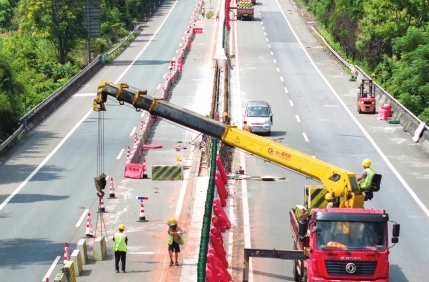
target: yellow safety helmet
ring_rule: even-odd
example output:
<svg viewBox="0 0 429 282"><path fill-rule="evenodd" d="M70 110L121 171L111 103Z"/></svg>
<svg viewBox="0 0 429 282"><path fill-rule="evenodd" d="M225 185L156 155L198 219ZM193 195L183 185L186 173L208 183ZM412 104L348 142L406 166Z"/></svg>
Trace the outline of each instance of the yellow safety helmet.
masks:
<svg viewBox="0 0 429 282"><path fill-rule="evenodd" d="M223 114L224 117L228 116L228 114L229 113L225 112Z"/></svg>
<svg viewBox="0 0 429 282"><path fill-rule="evenodd" d="M125 225L121 223L120 225L119 223L118 229L125 230Z"/></svg>
<svg viewBox="0 0 429 282"><path fill-rule="evenodd" d="M366 167L370 167L371 166L371 162L370 159L364 159L362 163L362 165Z"/></svg>
<svg viewBox="0 0 429 282"><path fill-rule="evenodd" d="M328 201L333 199L333 197L331 193L326 193L325 196L325 200L327 200Z"/></svg>
<svg viewBox="0 0 429 282"><path fill-rule="evenodd" d="M177 222L174 217L172 217L168 220L167 224L168 226L172 226L177 225Z"/></svg>

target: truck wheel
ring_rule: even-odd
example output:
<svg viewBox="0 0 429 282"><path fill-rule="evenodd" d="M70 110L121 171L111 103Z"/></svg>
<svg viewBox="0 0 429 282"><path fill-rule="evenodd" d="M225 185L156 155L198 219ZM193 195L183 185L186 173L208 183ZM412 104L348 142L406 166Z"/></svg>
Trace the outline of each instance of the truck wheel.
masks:
<svg viewBox="0 0 429 282"><path fill-rule="evenodd" d="M293 264L293 277L295 282L301 282L301 278L297 271L297 261L295 260Z"/></svg>

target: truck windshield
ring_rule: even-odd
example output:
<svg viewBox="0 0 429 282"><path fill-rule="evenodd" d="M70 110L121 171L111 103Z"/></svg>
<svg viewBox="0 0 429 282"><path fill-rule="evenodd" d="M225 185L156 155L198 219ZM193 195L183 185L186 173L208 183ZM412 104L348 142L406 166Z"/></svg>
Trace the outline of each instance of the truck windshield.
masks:
<svg viewBox="0 0 429 282"><path fill-rule="evenodd" d="M317 236L316 243L318 249L362 250L371 250L378 251L386 249L386 242L385 238L386 230L385 223L379 222L353 222L331 221L318 221L316 231Z"/></svg>

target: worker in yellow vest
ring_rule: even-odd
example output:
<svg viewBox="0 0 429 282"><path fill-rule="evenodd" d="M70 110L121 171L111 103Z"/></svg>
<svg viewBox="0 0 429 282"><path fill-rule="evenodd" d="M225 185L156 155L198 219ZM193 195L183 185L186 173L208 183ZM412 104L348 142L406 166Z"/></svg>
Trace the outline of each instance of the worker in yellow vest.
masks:
<svg viewBox="0 0 429 282"><path fill-rule="evenodd" d="M119 232L114 235L113 238L114 243L113 246L113 251L115 255L115 268L117 273L119 273L119 261L121 261L122 268L122 272L126 273L125 272L127 247L128 239L126 235L124 234L125 226L124 224L119 224L118 229Z"/></svg>
<svg viewBox="0 0 429 282"><path fill-rule="evenodd" d="M369 166L371 166L371 162L369 159L365 159L364 161L363 159L362 165L364 169L361 175L357 178L360 188L363 189L365 192L370 186L372 181L373 175L374 177L375 171Z"/></svg>
<svg viewBox="0 0 429 282"><path fill-rule="evenodd" d="M168 235L168 248L170 259L170 266L174 266L173 259L173 251L175 254L175 265L179 267L178 260L178 255L180 252L180 245L185 243L184 242L182 235L182 231L178 225L177 220L176 222L175 218L170 218L167 224L169 226Z"/></svg>

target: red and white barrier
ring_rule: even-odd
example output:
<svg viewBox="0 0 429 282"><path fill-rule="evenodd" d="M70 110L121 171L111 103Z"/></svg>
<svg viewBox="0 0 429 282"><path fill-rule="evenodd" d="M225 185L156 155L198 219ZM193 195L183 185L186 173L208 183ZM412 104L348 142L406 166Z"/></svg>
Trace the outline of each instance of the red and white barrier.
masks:
<svg viewBox="0 0 429 282"><path fill-rule="evenodd" d="M116 198L115 195L114 189L113 178L110 178L110 183L109 194L109 198L112 199L112 198Z"/></svg>
<svg viewBox="0 0 429 282"><path fill-rule="evenodd" d="M99 212L103 212L104 214L105 210L104 201L104 197L102 196L103 197L99 197L99 206L98 210Z"/></svg>
<svg viewBox="0 0 429 282"><path fill-rule="evenodd" d="M67 263L70 257L69 258L68 247L68 243L65 243L64 248L64 257L63 255L64 259L64 264Z"/></svg>
<svg viewBox="0 0 429 282"><path fill-rule="evenodd" d="M90 213L88 212L87 216L86 231L86 236L89 237L93 237L93 235L92 226Z"/></svg>
<svg viewBox="0 0 429 282"><path fill-rule="evenodd" d="M149 221L146 219L144 205L144 200L148 200L148 197L146 196L137 196L136 199L140 200L141 203L140 206L139 220L137 221L143 222L141 221L146 222Z"/></svg>

